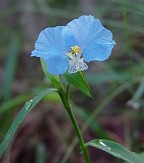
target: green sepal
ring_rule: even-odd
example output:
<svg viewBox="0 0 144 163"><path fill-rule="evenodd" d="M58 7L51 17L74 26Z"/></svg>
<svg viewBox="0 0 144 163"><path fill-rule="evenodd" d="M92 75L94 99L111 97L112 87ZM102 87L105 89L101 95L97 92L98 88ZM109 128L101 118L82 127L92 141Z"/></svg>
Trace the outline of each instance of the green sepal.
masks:
<svg viewBox="0 0 144 163"><path fill-rule="evenodd" d="M82 72L79 71L79 72L71 74L67 72L63 75L66 80L69 84L72 84L82 92L89 97L93 98L89 87L84 77Z"/></svg>
<svg viewBox="0 0 144 163"><path fill-rule="evenodd" d="M41 57L40 59L43 71L48 80L55 86L55 89L56 87L59 91L61 88L61 84L60 83L59 76L54 76L49 73L47 69L47 66L45 62Z"/></svg>
<svg viewBox="0 0 144 163"><path fill-rule="evenodd" d="M144 159L136 153L132 152L125 147L115 142L108 140L100 139L96 139L91 141L85 144L88 146L91 146L97 148L106 152L112 155L117 158L121 159L130 163L144 163Z"/></svg>

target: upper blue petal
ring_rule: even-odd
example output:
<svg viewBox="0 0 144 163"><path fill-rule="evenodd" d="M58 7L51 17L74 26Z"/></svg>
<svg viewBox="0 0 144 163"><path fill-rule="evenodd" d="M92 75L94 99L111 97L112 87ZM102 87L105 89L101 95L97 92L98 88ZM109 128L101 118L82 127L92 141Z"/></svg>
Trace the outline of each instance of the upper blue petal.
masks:
<svg viewBox="0 0 144 163"><path fill-rule="evenodd" d="M67 26L63 28L63 32L62 32L65 36L65 41L69 42L68 43L68 47L70 43L73 43L73 46L76 45L80 47L82 49L83 53L84 59L89 62L89 61L96 60L102 61L106 59L110 56L111 52L112 49L114 45L114 41L112 39L112 33L108 30L102 26L101 22L97 19L96 19L92 16L82 16L77 19L74 20L67 24ZM68 41L72 38L72 41Z"/></svg>
<svg viewBox="0 0 144 163"><path fill-rule="evenodd" d="M52 28L47 28L41 32L35 44L35 50L32 51L32 55L31 56L41 57L42 58L46 61L49 72L53 75L57 75L62 74L68 69L69 62L66 54L67 54L66 50L65 49L63 40L62 36L62 32L63 26L60 26Z"/></svg>
<svg viewBox="0 0 144 163"><path fill-rule="evenodd" d="M32 56L42 57L43 58L48 57L53 54L51 52L61 53L61 55L65 55L65 50L63 42L62 33L63 26L60 26L52 28L47 28L40 32L39 36L35 44L35 50L32 51Z"/></svg>
<svg viewBox="0 0 144 163"><path fill-rule="evenodd" d="M70 48L76 45L79 46L79 42L78 41L75 37L75 35L73 35L72 31L69 30L69 27L68 29L66 25L65 29L64 27L62 33L63 36L65 48L68 54L68 52L72 49Z"/></svg>
<svg viewBox="0 0 144 163"><path fill-rule="evenodd" d="M83 55L86 61L89 61L87 62L94 60L104 61L105 60L111 55L112 48L113 48L115 43L112 39L112 35L111 31L110 31L105 28L102 29L96 34L91 37L89 42L88 42L86 46L83 50Z"/></svg>

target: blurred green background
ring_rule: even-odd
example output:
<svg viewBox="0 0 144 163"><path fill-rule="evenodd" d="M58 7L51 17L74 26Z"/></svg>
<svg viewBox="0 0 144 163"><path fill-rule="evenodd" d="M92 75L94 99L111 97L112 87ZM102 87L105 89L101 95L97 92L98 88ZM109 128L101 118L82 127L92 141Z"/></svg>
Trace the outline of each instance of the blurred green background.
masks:
<svg viewBox="0 0 144 163"><path fill-rule="evenodd" d="M42 70L39 59L34 57L30 57L35 42L41 30L47 27L52 27L60 25L65 25L73 19L85 14L92 15L101 20L104 26L112 31L116 45L113 50L111 57L106 62L90 62L88 71L84 72L86 78L89 84L93 94L94 100L86 97L75 88L73 86L71 95L73 110L83 131L85 140L88 141L96 138L100 138L113 140L127 147L131 150L140 153L144 151L144 81L144 0L50 0L1 0L0 3L0 140L2 140L12 121L26 101L31 98L43 89L47 87L52 87L46 79ZM48 96L32 111L21 125L17 133L0 161L2 163L83 163L83 159L80 153L79 145L76 144L75 133L67 114L64 109L59 98L55 93ZM114 158L103 152L89 147L92 163L119 163L124 162Z"/></svg>

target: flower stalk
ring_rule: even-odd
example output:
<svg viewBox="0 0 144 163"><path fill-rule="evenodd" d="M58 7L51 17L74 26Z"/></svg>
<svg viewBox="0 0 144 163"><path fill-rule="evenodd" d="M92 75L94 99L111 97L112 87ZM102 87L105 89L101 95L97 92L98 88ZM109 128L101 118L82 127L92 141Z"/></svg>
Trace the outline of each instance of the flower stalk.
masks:
<svg viewBox="0 0 144 163"><path fill-rule="evenodd" d="M72 111L69 99L71 98L69 98L70 92L70 84L67 85L66 93L64 94L60 94L61 99L65 108L66 109L68 114L70 118L74 128L80 144L82 152L84 156L84 158L86 163L90 163L91 161L90 162L90 157L88 152L87 147L84 142L84 140L82 136L81 132L75 117Z"/></svg>

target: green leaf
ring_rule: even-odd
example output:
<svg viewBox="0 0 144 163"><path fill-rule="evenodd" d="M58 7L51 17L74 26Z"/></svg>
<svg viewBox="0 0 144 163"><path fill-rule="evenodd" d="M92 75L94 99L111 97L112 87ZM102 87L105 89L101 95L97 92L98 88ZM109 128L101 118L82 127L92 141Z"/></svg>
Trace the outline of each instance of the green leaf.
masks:
<svg viewBox="0 0 144 163"><path fill-rule="evenodd" d="M50 82L59 90L61 89L60 81L59 80L59 76L54 76L49 73L47 69L47 66L44 60L42 58L40 59L42 67L42 68L44 72L45 75Z"/></svg>
<svg viewBox="0 0 144 163"><path fill-rule="evenodd" d="M108 153L116 157L126 161L130 163L144 163L144 159L137 154L128 150L127 148L115 142L107 140L100 139L96 139L91 141L85 144L88 146L90 146L95 147Z"/></svg>
<svg viewBox="0 0 144 163"><path fill-rule="evenodd" d="M36 96L32 99L25 103L24 107L21 110L17 116L14 120L9 129L2 142L0 145L0 157L2 156L6 148L10 141L13 137L18 128L28 114L36 105L37 104L38 104L40 100L48 94L52 92L57 91L56 89L50 88L48 89L46 89L41 92Z"/></svg>
<svg viewBox="0 0 144 163"><path fill-rule="evenodd" d="M86 95L87 95L87 96L92 98L92 93L91 95L90 89L82 73L83 72L79 72L71 74L67 72L64 74L64 76L65 78L68 83L72 84Z"/></svg>

